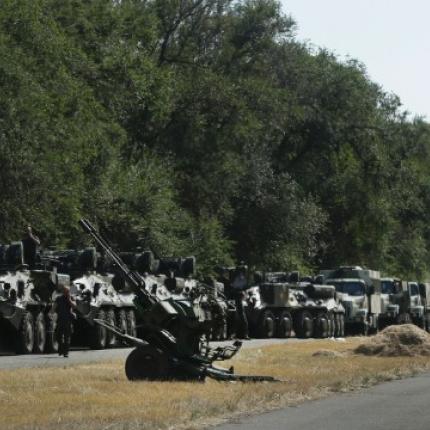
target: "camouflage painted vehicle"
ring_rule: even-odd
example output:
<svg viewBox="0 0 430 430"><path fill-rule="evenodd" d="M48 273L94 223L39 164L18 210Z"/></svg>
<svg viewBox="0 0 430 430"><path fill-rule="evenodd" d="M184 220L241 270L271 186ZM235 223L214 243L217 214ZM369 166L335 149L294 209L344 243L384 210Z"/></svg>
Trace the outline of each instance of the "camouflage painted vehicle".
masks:
<svg viewBox="0 0 430 430"><path fill-rule="evenodd" d="M2 341L8 346L12 346L18 354L22 354L50 352L56 352L58 348L55 335L56 319L55 315L50 312L56 291L62 286L70 284L70 278L66 275L57 273L55 269L49 270L40 264L33 270L29 270L23 260L23 246L20 241L7 246L0 246L0 320Z"/></svg>
<svg viewBox="0 0 430 430"><path fill-rule="evenodd" d="M114 333L109 332L103 327L94 323L95 319L105 320L110 324L117 325L131 335L136 335L136 321L134 301L134 294L126 289L124 285L112 273L108 273L104 264L97 254L95 248L89 248L84 250L68 250L51 252L49 257L57 266L59 271L67 273L72 279L70 291L77 304L77 318L73 325L74 333L71 341L75 344L88 346L93 349L102 349L109 347L119 346L119 340Z"/></svg>
<svg viewBox="0 0 430 430"><path fill-rule="evenodd" d="M294 330L296 337L303 338L318 337L316 338L339 337L344 336L344 309L336 298L335 287L327 285L318 285L308 280L300 281L297 271L290 274L284 272L264 273L259 272L255 275L257 285L247 290L247 313L252 335L264 338L276 337L286 338L291 336Z"/></svg>
<svg viewBox="0 0 430 430"><path fill-rule="evenodd" d="M324 270L320 272L319 281L329 285L333 285L336 290L336 295L342 304L345 310L345 325L346 333L360 333L366 335L370 332L376 332L379 327L379 319L382 311L381 292L381 281L379 272L365 269L358 266L344 266L334 270Z"/></svg>
<svg viewBox="0 0 430 430"><path fill-rule="evenodd" d="M230 380L273 381L272 377L256 376L245 376L235 375L232 368L228 370L214 367L213 362L228 359L237 353L241 345L240 341L228 347L211 348L204 337L208 332L213 323L211 312L212 300L211 296L206 293L208 287L203 284L199 284L195 291L196 295L191 299L176 300L173 295L161 301L155 294L148 292L145 281L139 273L130 269L108 243L87 220L81 219L80 225L114 262L135 295L136 312L138 312L140 325L137 336L130 336L119 328L102 320L96 319L95 322L122 339L130 345L135 347L126 360L125 367L126 376L131 380L152 380L181 379L204 380L207 376L220 380Z"/></svg>
<svg viewBox="0 0 430 430"><path fill-rule="evenodd" d="M195 277L196 273L196 262L195 257L189 257L183 258L179 257L155 258L154 254L150 251L146 251L142 253L120 253L119 255L126 264L133 270L140 274L145 283L145 290L156 296L161 300L165 300L170 297L174 297L176 301L190 300L197 295L201 284ZM224 293L224 285L212 278L206 278L204 283L207 287L207 294L211 294L211 312L213 319L213 324L211 331L208 335L212 340L224 340L228 338L229 334L228 324L231 314L234 310L226 299Z"/></svg>

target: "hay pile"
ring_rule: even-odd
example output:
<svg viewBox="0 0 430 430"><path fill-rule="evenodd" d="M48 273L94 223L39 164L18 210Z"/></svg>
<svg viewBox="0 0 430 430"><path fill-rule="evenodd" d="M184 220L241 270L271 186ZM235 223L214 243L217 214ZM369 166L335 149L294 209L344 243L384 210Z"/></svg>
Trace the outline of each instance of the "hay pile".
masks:
<svg viewBox="0 0 430 430"><path fill-rule="evenodd" d="M393 357L402 356L430 356L430 334L414 325L410 324L395 326L390 326L386 328L377 335L371 338L364 343L359 345L354 351L355 353L373 356Z"/></svg>
<svg viewBox="0 0 430 430"><path fill-rule="evenodd" d="M319 350L313 353L312 356L315 357L321 357L334 358L341 357L345 356L345 353L336 351L323 349L324 350Z"/></svg>

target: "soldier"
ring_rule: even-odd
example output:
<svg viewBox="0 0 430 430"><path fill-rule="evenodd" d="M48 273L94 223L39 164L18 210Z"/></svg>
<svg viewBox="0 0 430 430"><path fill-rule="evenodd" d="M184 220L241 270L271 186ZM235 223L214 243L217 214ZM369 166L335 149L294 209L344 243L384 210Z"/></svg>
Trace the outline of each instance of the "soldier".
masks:
<svg viewBox="0 0 430 430"><path fill-rule="evenodd" d="M26 232L25 236L22 240L24 256L24 264L28 265L30 269L34 268L36 264L37 250L38 246L40 246L40 241L38 237L34 234L30 225L29 225Z"/></svg>
<svg viewBox="0 0 430 430"><path fill-rule="evenodd" d="M54 305L52 311L57 313L57 322L56 335L59 345L59 349L58 354L68 358L72 328L72 324L76 316L73 311L76 307L76 303L71 297L69 288L64 286L63 289L62 294L55 299Z"/></svg>
<svg viewBox="0 0 430 430"><path fill-rule="evenodd" d="M247 287L247 280L245 275L246 267L244 266L239 266L236 271L231 287L236 306L236 309L238 321L237 337L249 340L249 333L248 322L244 307L243 302L245 295L245 290Z"/></svg>

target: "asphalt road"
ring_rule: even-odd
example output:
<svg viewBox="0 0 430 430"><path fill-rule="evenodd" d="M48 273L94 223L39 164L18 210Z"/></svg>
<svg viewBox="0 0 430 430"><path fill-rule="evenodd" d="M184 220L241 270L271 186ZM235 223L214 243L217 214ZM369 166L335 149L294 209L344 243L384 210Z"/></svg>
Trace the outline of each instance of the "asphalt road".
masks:
<svg viewBox="0 0 430 430"><path fill-rule="evenodd" d="M322 400L307 402L297 407L291 407L257 416L244 419L238 422L215 427L215 430L278 430L282 429L289 430L405 430L409 429L420 430L430 430L430 373L416 377L385 383L357 393L336 395Z"/></svg>
<svg viewBox="0 0 430 430"><path fill-rule="evenodd" d="M0 356L0 369L28 368L41 367L61 367L65 365L89 363L117 359L125 359L132 349L130 348L117 348L119 349L96 350L72 350L68 358L60 357L55 354L42 354L20 355L6 355ZM242 348L252 348L275 344L291 343L305 341L293 338L291 339L255 339L248 341L244 341ZM213 342L212 346L226 345L232 342Z"/></svg>

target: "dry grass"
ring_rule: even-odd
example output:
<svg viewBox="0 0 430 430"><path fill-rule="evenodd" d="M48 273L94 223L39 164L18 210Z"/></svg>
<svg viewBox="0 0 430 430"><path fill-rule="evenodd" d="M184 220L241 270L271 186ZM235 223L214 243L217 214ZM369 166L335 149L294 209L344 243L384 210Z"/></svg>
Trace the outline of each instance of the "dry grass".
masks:
<svg viewBox="0 0 430 430"><path fill-rule="evenodd" d="M205 383L168 382L164 383L129 383L124 376L122 361L60 368L22 369L0 372L0 412L2 429L116 429L194 429L220 421L224 418L298 403L306 399L321 397L331 392L346 391L419 372L430 368L429 357L366 357L348 352L359 343L360 339L351 339L346 342L323 341L266 347L242 351L236 359L226 365L234 364L237 372L248 374L264 374L273 375L286 381L281 383L221 383L209 380ZM325 353L314 356L317 350L341 352L333 355Z"/></svg>

